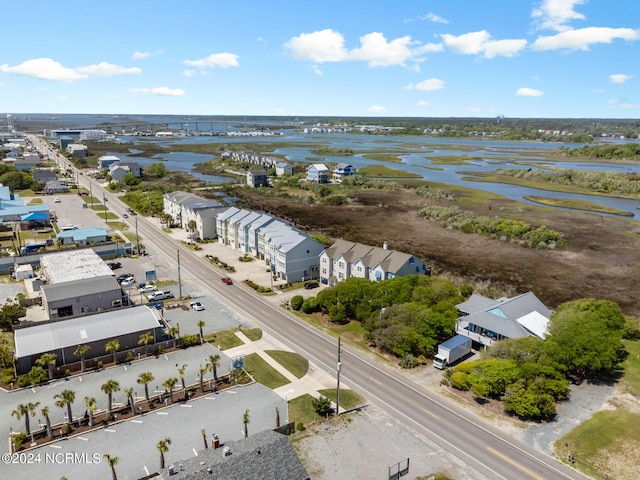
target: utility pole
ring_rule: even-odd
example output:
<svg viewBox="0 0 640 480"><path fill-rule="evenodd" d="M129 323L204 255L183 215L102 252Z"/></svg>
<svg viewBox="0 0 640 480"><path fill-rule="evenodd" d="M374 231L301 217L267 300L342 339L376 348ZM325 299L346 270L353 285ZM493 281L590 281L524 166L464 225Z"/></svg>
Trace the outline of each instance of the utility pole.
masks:
<svg viewBox="0 0 640 480"><path fill-rule="evenodd" d="M135 218L135 229L136 237L137 253L138 257L140 255L139 238L138 233L137 216Z"/></svg>
<svg viewBox="0 0 640 480"><path fill-rule="evenodd" d="M104 211L105 221L108 225L107 211L107 207L106 202L107 202L105 194L103 192L103 199Z"/></svg>
<svg viewBox="0 0 640 480"><path fill-rule="evenodd" d="M339 411L340 389L340 382L341 362L340 358L341 350L341 338L339 335L338 340L338 350L337 373L337 381L336 404L336 416L339 416Z"/></svg>
<svg viewBox="0 0 640 480"><path fill-rule="evenodd" d="M177 250L177 275L178 279L179 295L179 299L182 299L181 280L180 271L180 259L179 250Z"/></svg>

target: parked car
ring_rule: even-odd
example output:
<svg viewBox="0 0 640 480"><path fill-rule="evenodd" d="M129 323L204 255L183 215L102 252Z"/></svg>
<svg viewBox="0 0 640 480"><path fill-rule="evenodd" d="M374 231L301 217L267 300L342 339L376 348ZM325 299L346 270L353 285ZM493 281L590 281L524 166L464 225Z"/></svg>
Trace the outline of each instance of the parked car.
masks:
<svg viewBox="0 0 640 480"><path fill-rule="evenodd" d="M233 283L232 279L228 277L223 277L221 281L227 285L232 285Z"/></svg>
<svg viewBox="0 0 640 480"><path fill-rule="evenodd" d="M121 287L125 288L132 287L136 282L135 277L129 277L120 282Z"/></svg>
<svg viewBox="0 0 640 480"><path fill-rule="evenodd" d="M113 270L115 270L121 268L121 263L119 262L108 262L107 265L108 266Z"/></svg>
<svg viewBox="0 0 640 480"><path fill-rule="evenodd" d="M198 301L194 301L190 303L190 307L194 310L196 311L200 311L205 310L205 307Z"/></svg>
<svg viewBox="0 0 640 480"><path fill-rule="evenodd" d="M157 291L149 294L147 297L149 301L165 300L166 299L174 298L174 296L171 292Z"/></svg>
<svg viewBox="0 0 640 480"><path fill-rule="evenodd" d="M55 197L54 199L54 203L61 203L61 199L59 197Z"/></svg>
<svg viewBox="0 0 640 480"><path fill-rule="evenodd" d="M123 214L123 218L129 218L128 214L124 213L126 214Z"/></svg>
<svg viewBox="0 0 640 480"><path fill-rule="evenodd" d="M307 282L304 284L304 288L307 289L312 289L317 288L319 287L319 283L314 281L315 282Z"/></svg>
<svg viewBox="0 0 640 480"><path fill-rule="evenodd" d="M126 279L132 277L134 277L134 275L129 273L125 273L123 274L122 274L117 277L116 278L117 282L120 283Z"/></svg>
<svg viewBox="0 0 640 480"><path fill-rule="evenodd" d="M157 291L159 289L154 285L148 285L148 284L139 288L139 292L142 293L149 293Z"/></svg>

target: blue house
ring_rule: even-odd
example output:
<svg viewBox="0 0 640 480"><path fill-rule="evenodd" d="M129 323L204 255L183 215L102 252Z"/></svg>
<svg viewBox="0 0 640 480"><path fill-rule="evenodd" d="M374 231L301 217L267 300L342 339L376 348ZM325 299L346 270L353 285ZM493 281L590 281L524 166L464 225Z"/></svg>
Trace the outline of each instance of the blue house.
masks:
<svg viewBox="0 0 640 480"><path fill-rule="evenodd" d="M357 173L356 167L350 164L343 163L339 163L333 171L333 181L336 183L341 183L345 177L355 176Z"/></svg>
<svg viewBox="0 0 640 480"><path fill-rule="evenodd" d="M328 183L329 172L328 168L323 164L313 164L307 168L307 180L312 182L323 183Z"/></svg>

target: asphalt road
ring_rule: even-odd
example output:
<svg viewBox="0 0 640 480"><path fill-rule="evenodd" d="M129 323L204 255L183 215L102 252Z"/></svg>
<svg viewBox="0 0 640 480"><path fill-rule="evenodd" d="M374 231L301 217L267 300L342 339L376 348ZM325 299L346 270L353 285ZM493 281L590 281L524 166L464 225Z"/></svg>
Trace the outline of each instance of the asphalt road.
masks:
<svg viewBox="0 0 640 480"><path fill-rule="evenodd" d="M512 480L582 479L586 477L552 458L510 438L490 425L451 404L444 402L421 387L400 376L390 368L380 363L370 361L366 354L343 345L341 356L341 381L395 417L399 418L489 478ZM327 372L336 372L337 344L335 339L310 327L292 315L255 295L253 291L240 285L227 286L220 281L222 275L202 260L199 255L176 243L161 232L147 219L138 215L137 227L148 249L173 258L172 252L180 251L180 271L190 273L203 288L225 298L227 303L259 326ZM125 207L118 200L116 195L105 191L110 210L123 214ZM80 177L80 183L89 183L86 178Z"/></svg>

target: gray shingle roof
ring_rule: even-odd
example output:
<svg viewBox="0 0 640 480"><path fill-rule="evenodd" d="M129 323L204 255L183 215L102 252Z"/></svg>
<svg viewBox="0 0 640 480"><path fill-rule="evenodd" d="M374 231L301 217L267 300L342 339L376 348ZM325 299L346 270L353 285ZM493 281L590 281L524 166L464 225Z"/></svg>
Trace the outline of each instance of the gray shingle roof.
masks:
<svg viewBox="0 0 640 480"><path fill-rule="evenodd" d="M112 291L121 289L115 278L111 275L103 276L85 279L81 279L40 286L48 302L52 302L65 299Z"/></svg>
<svg viewBox="0 0 640 480"><path fill-rule="evenodd" d="M220 480L306 480L310 478L286 436L273 431L264 431L235 442L226 443L223 447L216 449L208 449L198 452L198 456L173 463L174 475L169 475L169 467L159 471L160 478L168 480L209 480L213 479ZM229 447L229 455L224 454L224 447ZM183 471L178 467L182 464ZM211 473L207 472L210 467Z"/></svg>

